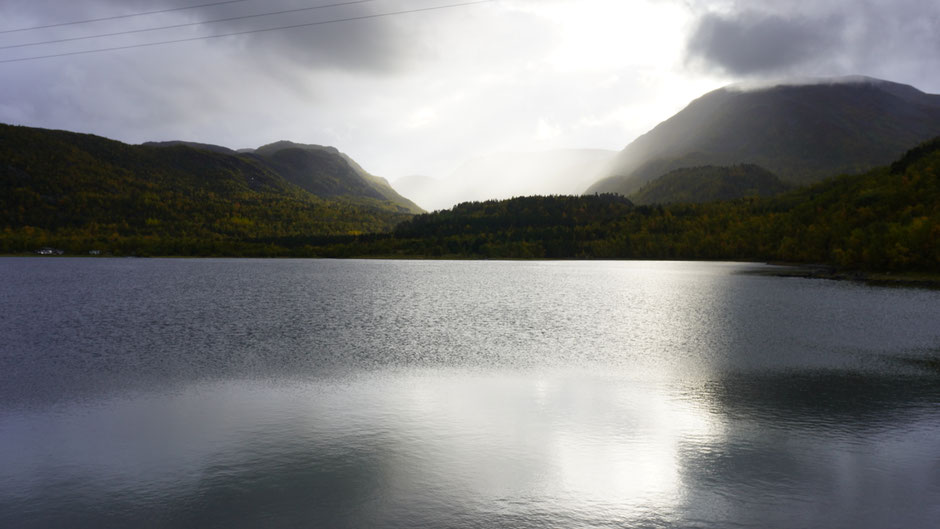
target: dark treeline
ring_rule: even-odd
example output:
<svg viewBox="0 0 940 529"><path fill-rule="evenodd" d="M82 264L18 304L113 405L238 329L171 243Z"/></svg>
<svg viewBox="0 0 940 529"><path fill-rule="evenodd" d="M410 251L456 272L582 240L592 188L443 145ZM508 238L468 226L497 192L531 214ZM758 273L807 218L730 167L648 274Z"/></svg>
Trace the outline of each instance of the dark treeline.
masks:
<svg viewBox="0 0 940 529"><path fill-rule="evenodd" d="M889 168L878 169L862 175L844 175L772 198L754 198L723 202L661 206L635 206L616 194L579 197L528 197L462 204L450 210L421 215L399 224L391 235L345 240L321 241L314 254L337 257L368 256L405 257L683 259L783 261L799 263L826 263L844 270L940 272L940 138L916 148Z"/></svg>

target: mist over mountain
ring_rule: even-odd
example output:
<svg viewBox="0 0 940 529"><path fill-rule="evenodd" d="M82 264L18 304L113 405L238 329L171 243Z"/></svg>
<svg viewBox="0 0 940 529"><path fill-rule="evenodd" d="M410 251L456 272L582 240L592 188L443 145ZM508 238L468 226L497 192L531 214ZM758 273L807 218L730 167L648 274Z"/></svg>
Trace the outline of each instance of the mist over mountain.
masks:
<svg viewBox="0 0 940 529"><path fill-rule="evenodd" d="M397 179L393 181L393 186L403 194L409 197L418 205L429 211L446 208L450 200L445 198L448 194L445 183L436 178L424 175L409 175Z"/></svg>
<svg viewBox="0 0 940 529"><path fill-rule="evenodd" d="M757 164L776 174L786 183L807 184L839 173L856 173L889 163L914 145L940 134L940 95L926 94L911 86L865 77L849 77L829 80L802 81L764 86L729 86L706 94L631 143L616 156L606 177L589 186L587 193L614 192L630 195L650 181L675 169L711 165Z"/></svg>
<svg viewBox="0 0 940 529"><path fill-rule="evenodd" d="M475 158L465 162L444 179L414 175L401 178L393 182L396 188L428 210L446 209L458 203L532 195L578 194L587 186L605 174L616 152L602 149L561 149L538 152L505 152Z"/></svg>
<svg viewBox="0 0 940 529"><path fill-rule="evenodd" d="M578 196L536 196L462 204L451 209L414 216L384 234L369 239L326 241L319 255L335 257L404 257L491 258L729 260L823 263L843 271L861 272L917 271L935 275L940 268L940 247L936 243L940 228L940 137L915 147L888 166L875 168L865 173L840 175L770 197L757 197L747 200L722 200L654 205L635 205L631 199L618 194L594 194ZM712 180L726 182L740 173L743 182L775 182L772 174L756 166L680 169L659 183L690 175L702 183Z"/></svg>

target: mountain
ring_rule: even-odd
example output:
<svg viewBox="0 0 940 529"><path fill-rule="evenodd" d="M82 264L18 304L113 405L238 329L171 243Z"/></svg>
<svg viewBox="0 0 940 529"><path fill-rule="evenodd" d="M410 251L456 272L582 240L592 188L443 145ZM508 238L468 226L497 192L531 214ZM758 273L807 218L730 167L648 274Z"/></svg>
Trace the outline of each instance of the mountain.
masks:
<svg viewBox="0 0 940 529"><path fill-rule="evenodd" d="M676 169L649 182L629 197L635 204L697 203L751 197L764 197L776 195L790 189L776 175L757 165L751 163L731 166L707 166Z"/></svg>
<svg viewBox="0 0 940 529"><path fill-rule="evenodd" d="M506 152L479 157L465 162L445 178L417 177L406 177L395 181L396 187L423 206L431 210L448 208L458 203L532 195L576 194L603 175L616 152L598 149L561 149L538 152Z"/></svg>
<svg viewBox="0 0 940 529"><path fill-rule="evenodd" d="M237 155L238 151L223 146L194 142L174 140L173 141L151 142L146 142L141 145L148 147L164 147L187 146L197 149L206 150L223 154Z"/></svg>
<svg viewBox="0 0 940 529"><path fill-rule="evenodd" d="M285 141L280 141L254 149L241 149L237 151L216 145L180 141L147 142L143 146L160 147L185 146L229 155L255 158L290 182L321 198L348 197L365 197L393 203L407 213L419 213L424 211L411 201L397 193L385 179L370 174L351 158L333 147L301 144Z"/></svg>
<svg viewBox="0 0 940 529"><path fill-rule="evenodd" d="M276 238L350 234L385 231L411 215L406 208L383 197L360 195L317 196L294 183L273 168L263 155L237 154L180 143L153 145L130 145L92 135L0 124L0 252L23 252L49 245L75 252L102 249L110 253L191 254L263 254L279 251L269 245ZM338 154L330 157L337 165L349 166L350 162Z"/></svg>
<svg viewBox="0 0 940 529"><path fill-rule="evenodd" d="M754 88L735 86L715 90L690 103L686 108L631 143L617 155L607 176L589 187L587 193L614 192L630 195L651 180L678 168L711 165L757 164L776 174L786 183L807 184L839 173L857 173L891 162L912 146L940 134L940 95L926 94L910 86L865 77L851 77L800 84L783 84Z"/></svg>
<svg viewBox="0 0 940 529"><path fill-rule="evenodd" d="M252 153L289 181L320 197L360 196L389 201L403 208L403 212L420 213L424 210L411 201L397 193L385 179L370 174L348 156L333 147L299 144L287 141L280 141L258 148Z"/></svg>

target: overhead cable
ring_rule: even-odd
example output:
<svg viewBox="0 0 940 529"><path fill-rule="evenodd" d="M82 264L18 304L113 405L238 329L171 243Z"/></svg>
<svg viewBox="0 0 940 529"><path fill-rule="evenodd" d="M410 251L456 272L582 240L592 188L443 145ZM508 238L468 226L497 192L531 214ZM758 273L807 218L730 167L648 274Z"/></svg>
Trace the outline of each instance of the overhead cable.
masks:
<svg viewBox="0 0 940 529"><path fill-rule="evenodd" d="M43 29L96 22L123 19L135 17L179 11L230 4L241 3L250 0L228 0L203 4L150 11L119 15L90 19L37 26L4 30L0 30L0 34L29 31Z"/></svg>
<svg viewBox="0 0 940 529"><path fill-rule="evenodd" d="M373 2L378 0L355 0L351 1L270 12L248 15L243 15L197 22L183 23L163 26L91 35L65 38L28 43L0 46L0 50L7 49L30 47L34 46L109 37L132 34L196 26L223 22L227 22L285 14L301 12Z"/></svg>
<svg viewBox="0 0 940 529"><path fill-rule="evenodd" d="M241 31L212 35L185 38L95 49L35 56L0 60L0 64L20 62L61 57L130 49L159 46L169 44L221 38L226 37L299 28L316 26L343 22L347 22L395 16L399 15L448 9L494 2L498 0L476 0L472 1L421 8L374 14L291 25Z"/></svg>

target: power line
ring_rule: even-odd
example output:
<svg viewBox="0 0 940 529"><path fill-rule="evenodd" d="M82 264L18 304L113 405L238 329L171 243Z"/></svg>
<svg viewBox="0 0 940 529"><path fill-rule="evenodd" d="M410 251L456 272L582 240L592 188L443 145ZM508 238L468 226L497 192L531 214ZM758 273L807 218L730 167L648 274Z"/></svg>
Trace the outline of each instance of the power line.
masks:
<svg viewBox="0 0 940 529"><path fill-rule="evenodd" d="M240 3L250 0L228 0L196 5L163 9L159 10L120 15L67 22L57 23L39 26L4 30L0 30L0 34L19 32L82 24L103 21L115 20L142 16L156 14L208 7L231 4Z"/></svg>
<svg viewBox="0 0 940 529"><path fill-rule="evenodd" d="M380 18L406 14L448 9L493 2L498 0L477 0L473 1L422 8L344 18L300 24L234 32L221 34L170 40L104 48L20 58L0 60L0 64L79 55L156 46L169 44L211 39L242 35L322 25L334 23L355 21Z"/></svg>
<svg viewBox="0 0 940 529"><path fill-rule="evenodd" d="M283 14L294 13L374 2L378 0L355 0L351 1L271 12L249 15L245 15L197 22L176 24L164 26L100 34L66 38L28 43L0 46L0 50L76 41L156 31L202 25L214 23L235 21Z"/></svg>

